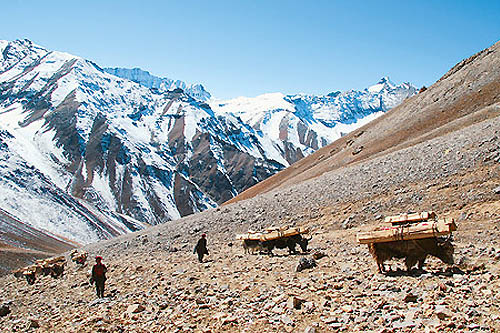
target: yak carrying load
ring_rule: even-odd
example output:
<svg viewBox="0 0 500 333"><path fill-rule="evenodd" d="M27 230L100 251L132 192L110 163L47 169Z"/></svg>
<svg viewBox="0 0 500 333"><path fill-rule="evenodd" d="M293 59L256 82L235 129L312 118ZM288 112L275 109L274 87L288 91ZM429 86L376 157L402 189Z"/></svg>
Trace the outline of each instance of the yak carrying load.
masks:
<svg viewBox="0 0 500 333"><path fill-rule="evenodd" d="M434 212L422 212L424 213L404 214L386 217L383 225L378 226L372 231L358 233L357 239L360 244L368 244L370 252L376 261L378 266L379 272L385 272L384 261L394 258L405 258L406 270L410 271L414 265L418 263L418 268L422 271L426 256L431 255L436 257L448 264L453 264L453 255L454 249L451 238L451 233L458 229L453 219L448 218L438 219ZM445 238L441 236L449 236Z"/></svg>
<svg viewBox="0 0 500 333"><path fill-rule="evenodd" d="M307 247L311 238L306 238L301 235L310 233L307 228L293 227L294 228L284 227L279 228L275 227L265 229L263 232L256 232L250 231L244 234L240 234L236 236L236 239L241 240L246 253L253 253L256 251L264 251L273 256L272 250L275 248L283 249L288 248L290 254L296 253L296 245L299 245L303 252L307 252Z"/></svg>
<svg viewBox="0 0 500 333"><path fill-rule="evenodd" d="M66 262L64 256L59 256L46 259L36 260L35 264L13 271L14 276L19 277L25 277L27 281L30 285L35 283L36 279L36 275L42 274L43 275L49 275L54 278L57 278L62 275L64 270L64 266Z"/></svg>

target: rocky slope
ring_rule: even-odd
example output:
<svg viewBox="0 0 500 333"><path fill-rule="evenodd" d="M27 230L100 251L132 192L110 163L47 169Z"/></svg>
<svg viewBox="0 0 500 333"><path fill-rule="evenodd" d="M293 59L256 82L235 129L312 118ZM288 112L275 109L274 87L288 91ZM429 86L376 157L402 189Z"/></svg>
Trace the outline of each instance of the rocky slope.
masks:
<svg viewBox="0 0 500 333"><path fill-rule="evenodd" d="M260 197L191 216L177 221L86 247L92 255L103 254L110 269L106 299L97 300L88 282L87 269L70 264L64 276L58 280L43 276L32 286L11 276L2 279L3 287L0 298L11 312L0 319L0 324L10 331L39 326L40 331L61 330L71 332L111 331L118 332L143 332L163 330L175 332L209 332L262 331L266 332L395 331L435 332L450 331L497 331L500 312L495 296L500 290L500 248L498 242L500 222L500 164L491 159L489 150L499 144L497 139L483 143L484 148L471 154L476 165L454 161L446 163L447 176L440 173L444 161L435 161L440 165L418 181L396 184L390 176L372 179L362 185L372 185L367 191L343 193L341 188L323 185L334 178L324 174L321 180L294 187L287 193L274 192L269 198ZM433 209L442 215L457 218L459 230L454 233L456 248L456 266L451 269L434 259L429 260L425 272L408 276L400 271L387 275L378 274L366 247L355 244L355 232L368 228L383 215L397 212ZM243 254L243 250L233 239L235 233L251 228L286 223L310 226L313 230L312 249L319 250L328 256L317 260L318 266L301 272L294 271L301 256L288 256L285 251L275 251L277 256ZM208 232L210 254L206 263L200 265L191 251L200 232ZM487 133L483 138L496 133L491 127L500 125L497 121L483 124L468 139ZM276 219L277 205L285 209L298 206L288 218ZM402 163L408 155L395 154L386 160ZM401 180L406 176L404 166L393 170ZM392 261L393 269L402 268L402 262ZM442 152L442 146L435 149L422 146L434 153ZM298 200L311 203L309 208L297 204ZM315 196L305 195L307 187ZM387 161L379 158L380 165Z"/></svg>
<svg viewBox="0 0 500 333"><path fill-rule="evenodd" d="M142 332L154 331L191 332L231 332L235 331L292 332L363 331L391 332L498 331L500 311L496 296L500 289L500 244L500 119L497 106L483 98L469 106L475 111L447 125L447 132L436 135L424 134L425 140L335 168L309 180L269 191L253 197L134 233L86 246L91 255L103 255L110 269L106 299L96 300L87 281L86 268L80 269L70 264L64 276L58 280L42 277L33 287L11 276L2 278L0 297L9 313L0 318L0 326L10 330L20 330L30 326L40 330ZM366 247L356 244L355 234L380 222L383 216L397 213L432 210L441 215L457 219L458 231L454 233L456 265L449 267L434 259L429 260L425 271L409 275L400 271L402 263L396 260L390 262L396 273L384 275L377 273L376 266ZM299 272L294 271L301 256L288 256L285 251L276 251L277 256L246 255L234 238L236 234L251 229L257 230L271 225L295 225L311 227L313 238L310 247L327 255L317 260L318 266ZM200 265L191 251L201 232L208 233L210 255L206 263ZM379 126L394 127L405 125L391 122L403 108L398 108L392 116L381 119ZM496 68L489 68L480 76L486 80ZM499 89L487 96L497 96ZM473 65L481 69L485 63Z"/></svg>
<svg viewBox="0 0 500 333"><path fill-rule="evenodd" d="M262 182L238 196L235 200L245 199L278 187L283 187L316 177L323 173L378 156L400 150L446 134L499 115L500 92L500 42L459 63L447 73L437 82L421 93L408 99L401 105L392 109L376 120L350 133L334 143L299 161L289 168Z"/></svg>

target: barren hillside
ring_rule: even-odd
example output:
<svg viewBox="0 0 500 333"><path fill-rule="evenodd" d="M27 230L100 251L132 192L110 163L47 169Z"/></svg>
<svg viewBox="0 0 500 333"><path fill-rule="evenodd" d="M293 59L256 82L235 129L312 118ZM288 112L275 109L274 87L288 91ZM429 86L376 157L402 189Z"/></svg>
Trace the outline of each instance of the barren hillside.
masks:
<svg viewBox="0 0 500 333"><path fill-rule="evenodd" d="M403 104L389 111L383 116L299 161L283 171L261 182L232 199L228 203L246 199L275 188L296 184L307 179L312 179L322 174L351 164L412 146L488 119L497 117L500 113L500 41L496 44L460 62L433 85L423 92L406 100Z"/></svg>
<svg viewBox="0 0 500 333"><path fill-rule="evenodd" d="M109 270L105 299L96 300L87 273L90 265L80 269L70 262L63 277L56 280L42 276L33 286L9 276L1 279L0 301L11 312L0 318L0 327L9 332L37 326L39 331L92 332L100 331L123 332L256 332L299 332L366 331L388 332L499 331L500 308L496 296L500 290L500 244L500 89L499 42L492 47L459 64L428 90L410 99L383 117L286 170L247 193L249 198L158 226L85 247L91 256L102 255ZM433 210L440 215L455 218L459 227L455 234L455 266L448 267L436 259L429 259L425 271L408 274L399 270L392 274L379 274L367 248L356 243L355 234L379 223L383 216L398 212ZM287 255L286 251L275 250L276 256L244 254L234 235L249 229L258 230L272 225L294 225L311 227L313 239L309 247L327 255L317 261L318 266L299 272L294 271L301 257L311 258L311 254ZM207 233L210 254L206 263L198 264L192 250L200 233ZM393 269L404 267L399 261L392 261Z"/></svg>
<svg viewBox="0 0 500 333"><path fill-rule="evenodd" d="M26 265L30 263L35 259L39 259L49 257L73 248L80 245L61 237L53 235L45 231L41 231L21 222L0 208L0 221L3 231L0 235L0 276L8 273L14 268L18 268Z"/></svg>

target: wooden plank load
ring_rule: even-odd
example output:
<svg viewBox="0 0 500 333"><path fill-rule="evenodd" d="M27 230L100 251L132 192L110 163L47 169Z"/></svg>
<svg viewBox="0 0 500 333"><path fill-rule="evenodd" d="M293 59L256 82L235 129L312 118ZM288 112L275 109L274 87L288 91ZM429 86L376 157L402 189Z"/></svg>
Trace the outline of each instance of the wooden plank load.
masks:
<svg viewBox="0 0 500 333"><path fill-rule="evenodd" d="M256 232L250 231L246 233L237 235L235 239L242 240L254 240L265 241L288 237L300 234L305 234L309 232L309 229L302 227L292 227L294 228L287 227L283 227L279 228L275 227L264 229L266 230L262 232Z"/></svg>
<svg viewBox="0 0 500 333"><path fill-rule="evenodd" d="M57 256L59 257L55 257L44 259L36 260L36 263L39 264L44 267L55 263L60 263L65 262L65 257L63 256Z"/></svg>
<svg viewBox="0 0 500 333"><path fill-rule="evenodd" d="M260 240L262 235L262 233L258 232L248 231L248 232L244 234L240 234L236 235L236 239L241 240Z"/></svg>
<svg viewBox="0 0 500 333"><path fill-rule="evenodd" d="M63 256L57 256L59 257L55 257L49 258L36 260L34 264L25 267L12 272L14 273L18 273L20 272L25 275L27 274L31 274L36 272L40 272L42 268L45 268L53 266L55 264L64 264L65 262L65 257Z"/></svg>
<svg viewBox="0 0 500 333"><path fill-rule="evenodd" d="M430 219L435 219L436 217L436 213L432 211L428 212L417 213L407 214L401 214L394 216L389 216L385 218L384 223L399 224L413 223L416 222L426 221Z"/></svg>
<svg viewBox="0 0 500 333"><path fill-rule="evenodd" d="M403 214L396 216L390 216L385 219L385 224L379 226L372 231L358 233L357 237L357 241L362 244L378 243L407 240L412 240L437 237L451 234L457 227L454 220L450 218L438 219L434 212L425 212L413 214Z"/></svg>

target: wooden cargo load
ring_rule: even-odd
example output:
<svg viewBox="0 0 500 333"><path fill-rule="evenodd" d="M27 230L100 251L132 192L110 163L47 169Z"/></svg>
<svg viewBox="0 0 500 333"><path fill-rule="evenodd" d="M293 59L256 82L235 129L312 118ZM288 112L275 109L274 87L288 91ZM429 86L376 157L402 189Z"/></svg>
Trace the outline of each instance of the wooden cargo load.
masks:
<svg viewBox="0 0 500 333"><path fill-rule="evenodd" d="M286 227L279 228L268 228L263 232L254 232L250 231L247 233L237 235L235 239L242 240L252 240L265 241L288 237L300 234L305 234L309 232L308 228L300 227L292 227L294 228Z"/></svg>
<svg viewBox="0 0 500 333"><path fill-rule="evenodd" d="M57 256L59 257L55 257L44 259L36 260L37 265L38 264L45 265L49 265L51 264L65 262L65 257L63 256Z"/></svg>
<svg viewBox="0 0 500 333"><path fill-rule="evenodd" d="M407 223L413 223L425 221L436 218L436 213L432 211L425 212L419 213L404 214L400 214L395 216L388 216L384 219L384 223L398 224Z"/></svg>
<svg viewBox="0 0 500 333"><path fill-rule="evenodd" d="M389 226L385 225L378 227L375 231L361 232L357 234L357 241L362 244L409 240L421 239L447 235L458 229L453 219L441 219L439 220L432 220L416 223L410 223L402 225L393 225Z"/></svg>
<svg viewBox="0 0 500 333"><path fill-rule="evenodd" d="M288 237L300 234L308 233L310 231L306 228L302 228L296 227L298 228L289 228L285 230L277 230L266 233L263 233L260 240L263 241L272 240L281 238Z"/></svg>
<svg viewBox="0 0 500 333"><path fill-rule="evenodd" d="M244 234L240 234L236 235L236 239L239 240L260 240L261 238L262 233L258 232L252 232L248 231L250 232Z"/></svg>

